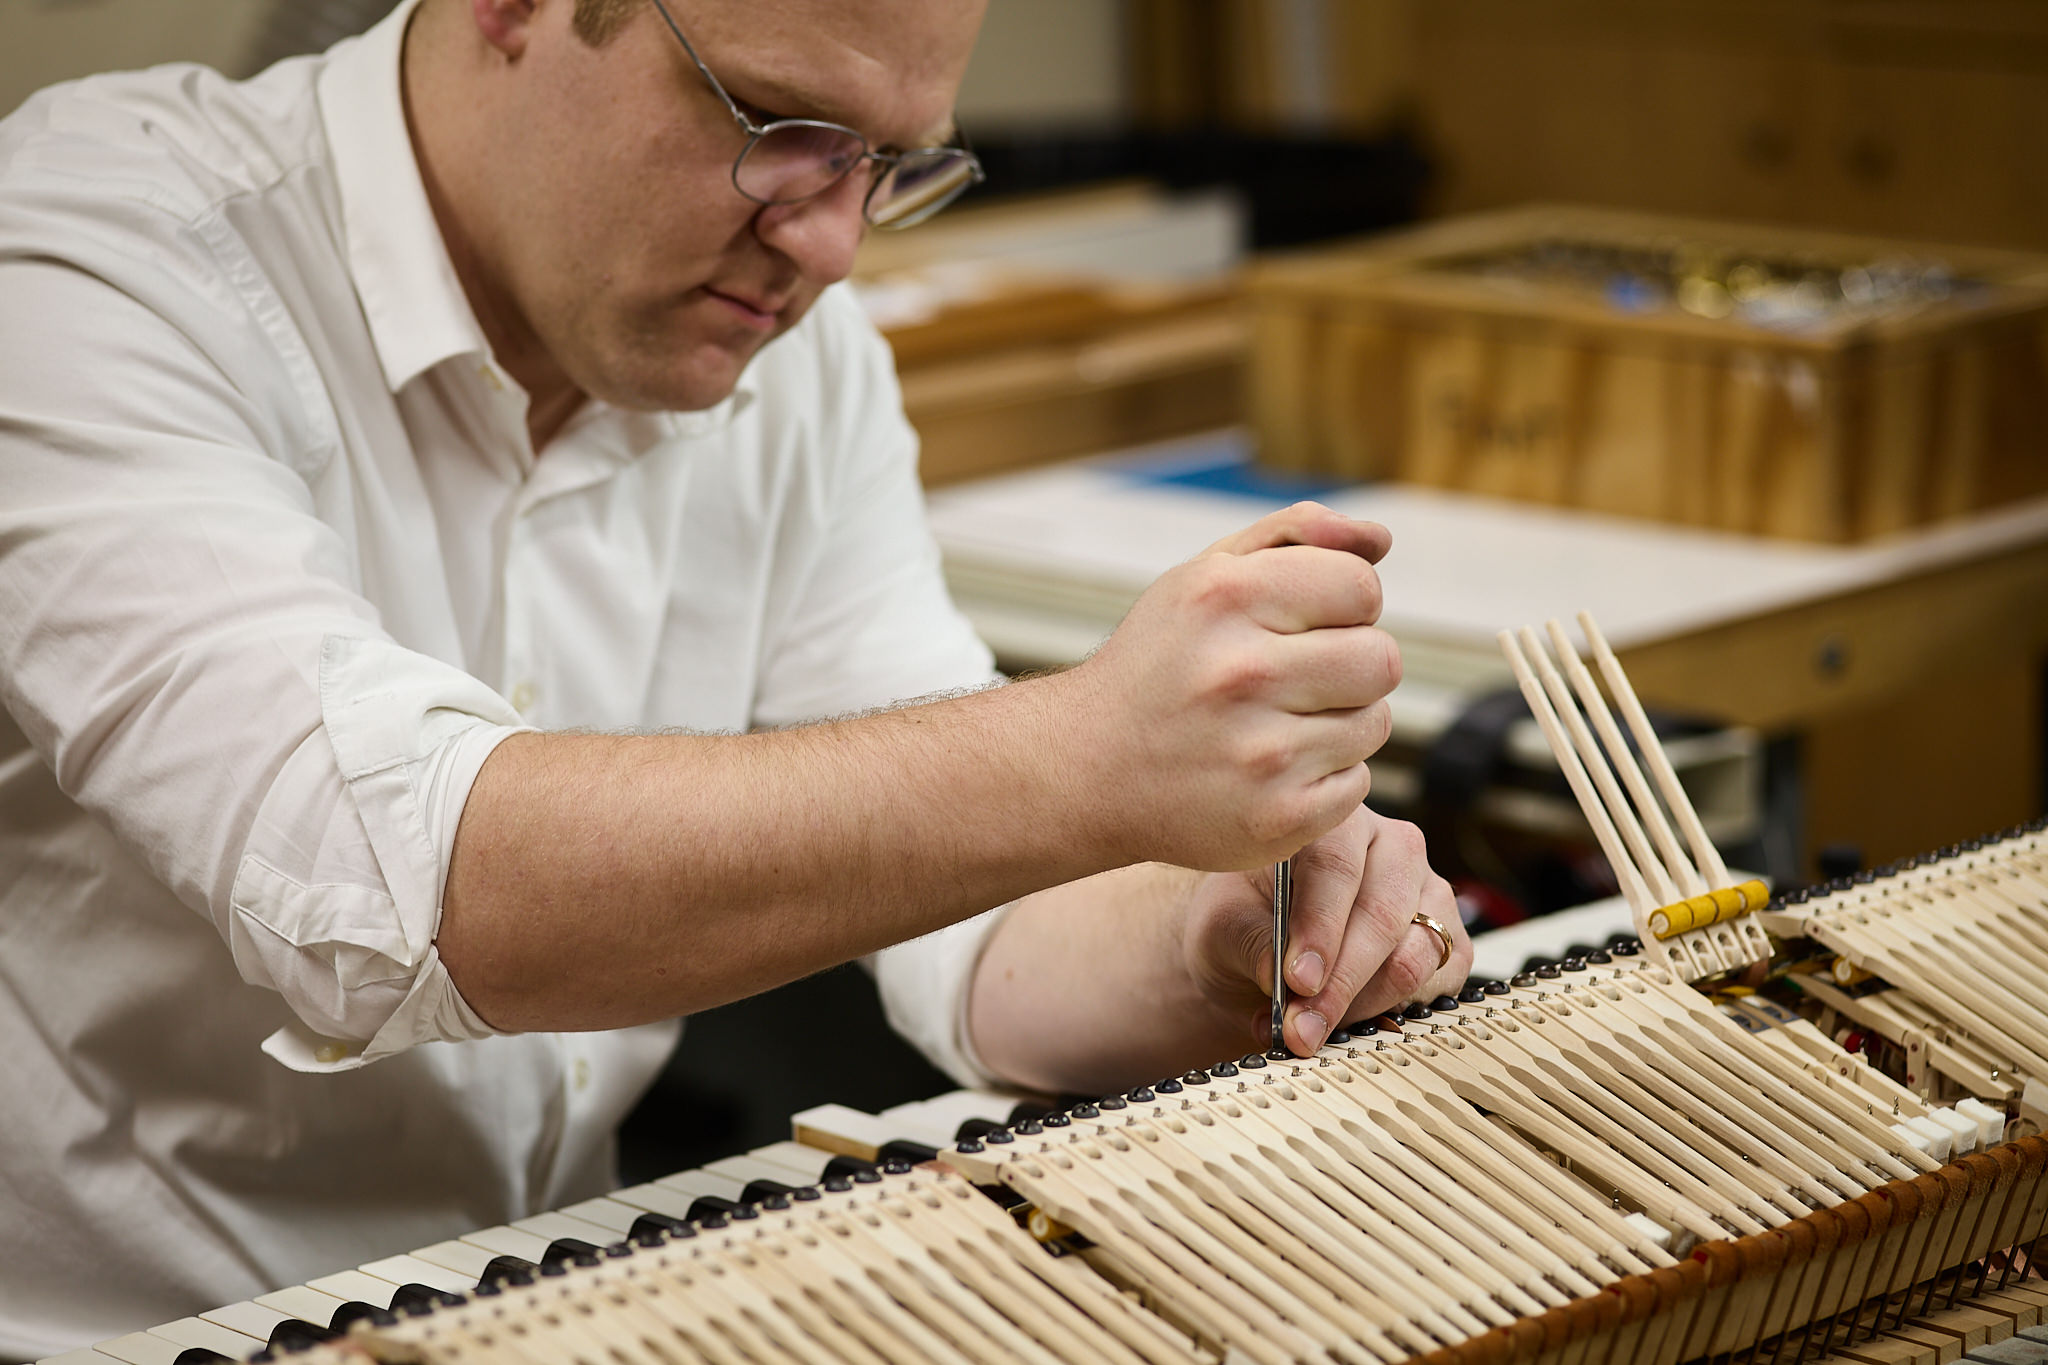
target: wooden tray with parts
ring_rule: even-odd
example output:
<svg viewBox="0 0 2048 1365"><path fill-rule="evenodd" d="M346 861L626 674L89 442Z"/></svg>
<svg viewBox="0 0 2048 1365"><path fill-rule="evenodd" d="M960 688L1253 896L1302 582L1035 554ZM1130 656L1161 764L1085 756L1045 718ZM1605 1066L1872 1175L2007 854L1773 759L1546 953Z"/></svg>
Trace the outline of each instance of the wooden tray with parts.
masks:
<svg viewBox="0 0 2048 1365"><path fill-rule="evenodd" d="M1579 208L1536 207L1457 219L1385 238L1269 261L1253 273L1251 407L1262 459L1277 466L1361 479L1387 478L1735 531L1820 541L1860 540L2048 491L2048 257Z"/></svg>

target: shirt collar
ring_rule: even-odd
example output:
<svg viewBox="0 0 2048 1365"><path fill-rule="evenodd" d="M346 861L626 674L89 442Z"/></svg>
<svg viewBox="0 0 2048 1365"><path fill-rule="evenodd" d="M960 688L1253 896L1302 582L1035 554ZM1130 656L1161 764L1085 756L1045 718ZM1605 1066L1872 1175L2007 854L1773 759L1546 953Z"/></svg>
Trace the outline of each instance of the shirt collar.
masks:
<svg viewBox="0 0 2048 1365"><path fill-rule="evenodd" d="M349 266L388 388L394 393L442 362L458 356L476 356L495 363L488 342L456 274L425 191L407 125L402 92L401 56L407 27L421 0L407 0L362 36L338 44L327 53L316 87L320 113L333 159ZM729 397L703 411L658 414L634 426L621 453L631 459L659 433L684 436L721 429L752 404L755 396L751 364ZM606 407L591 399L584 410Z"/></svg>
<svg viewBox="0 0 2048 1365"><path fill-rule="evenodd" d="M388 387L394 392L445 359L466 354L489 356L489 347L453 267L430 206L408 132L401 89L400 58L405 32L419 0L408 0L361 37L340 43L328 53L316 87L320 112L333 158L349 266Z"/></svg>

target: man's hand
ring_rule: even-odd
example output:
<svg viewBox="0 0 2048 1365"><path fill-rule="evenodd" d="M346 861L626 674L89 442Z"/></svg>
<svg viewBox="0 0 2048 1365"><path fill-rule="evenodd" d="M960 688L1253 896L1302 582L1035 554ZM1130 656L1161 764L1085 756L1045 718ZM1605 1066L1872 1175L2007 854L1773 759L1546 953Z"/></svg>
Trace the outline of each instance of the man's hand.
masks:
<svg viewBox="0 0 2048 1365"><path fill-rule="evenodd" d="M1423 837L1413 824L1387 819L1361 806L1331 832L1304 848L1295 860L1293 904L1285 979L1294 996L1286 1011L1286 1041L1299 1056L1314 1052L1333 1027L1457 989L1466 977L1473 956L1451 888L1427 863ZM1216 1009L1245 1020L1246 1035L1261 1051L1270 1039L1271 873L1263 871L1207 877L1194 893L1183 937L1189 974ZM1427 913L1452 934L1454 950L1445 962L1440 936L1413 918Z"/></svg>
<svg viewBox="0 0 2048 1365"><path fill-rule="evenodd" d="M986 1065L1014 1083L1055 1093L1116 1090L1269 1045L1270 871L1201 874L1157 864L1123 869L1024 899L995 933L978 968L970 1002L970 1033ZM1288 980L1299 997L1289 1004L1286 1039L1297 1054L1312 1052L1334 1026L1457 989L1472 958L1449 885L1429 868L1419 830L1361 807L1297 857ZM1440 966L1441 940L1412 919L1417 912L1430 914L1453 935L1453 956Z"/></svg>
<svg viewBox="0 0 2048 1365"><path fill-rule="evenodd" d="M1400 678L1400 658L1392 639L1377 629L1382 593L1373 565L1391 544L1387 530L1305 502L1272 515L1162 576L1095 655L1061 679L1072 690L1091 796L1110 802L1102 817L1118 861L1157 860L1216 870L1244 870L1292 853L1358 809L1370 786L1365 760L1384 742L1390 727L1385 698Z"/></svg>

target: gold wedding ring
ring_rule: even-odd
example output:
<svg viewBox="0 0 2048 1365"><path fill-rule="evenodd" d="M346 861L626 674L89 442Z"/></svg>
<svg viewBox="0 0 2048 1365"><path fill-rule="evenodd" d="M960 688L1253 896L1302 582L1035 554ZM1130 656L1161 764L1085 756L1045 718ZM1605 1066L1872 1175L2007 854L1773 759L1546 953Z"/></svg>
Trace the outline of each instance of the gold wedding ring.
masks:
<svg viewBox="0 0 2048 1365"><path fill-rule="evenodd" d="M1439 970L1449 962L1454 952L1454 941L1451 933L1442 922L1425 913L1417 912L1412 915L1412 923L1426 928L1438 938L1441 948L1440 960L1437 966Z"/></svg>

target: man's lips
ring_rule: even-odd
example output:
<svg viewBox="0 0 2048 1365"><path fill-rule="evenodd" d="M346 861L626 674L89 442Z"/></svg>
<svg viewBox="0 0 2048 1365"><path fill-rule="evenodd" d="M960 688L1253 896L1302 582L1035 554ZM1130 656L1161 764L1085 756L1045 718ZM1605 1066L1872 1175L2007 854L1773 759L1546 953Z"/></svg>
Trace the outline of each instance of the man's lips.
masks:
<svg viewBox="0 0 2048 1365"><path fill-rule="evenodd" d="M767 299L756 299L706 286L706 293L728 307L730 311L746 322L761 328L772 327L776 322L783 304Z"/></svg>

